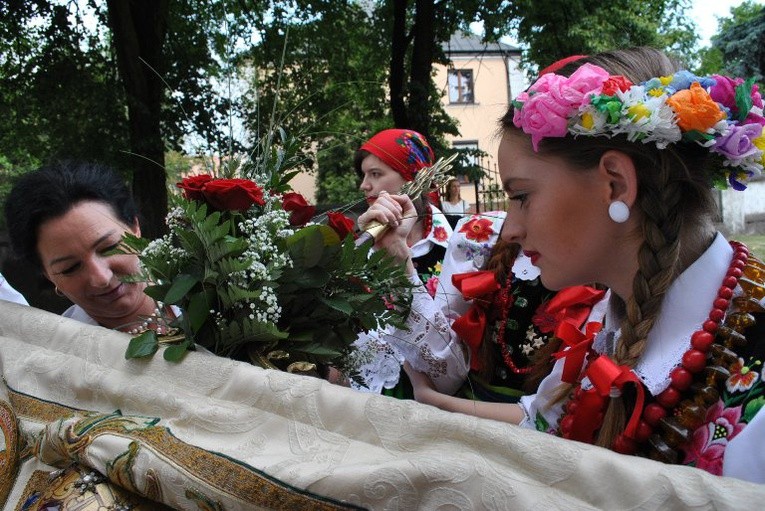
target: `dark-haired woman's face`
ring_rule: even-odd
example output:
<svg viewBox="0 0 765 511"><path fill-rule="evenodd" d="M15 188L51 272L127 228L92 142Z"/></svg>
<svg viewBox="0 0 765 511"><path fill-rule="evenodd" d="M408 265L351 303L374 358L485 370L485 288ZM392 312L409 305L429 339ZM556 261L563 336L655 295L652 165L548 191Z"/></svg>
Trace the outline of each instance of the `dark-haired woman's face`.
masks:
<svg viewBox="0 0 765 511"><path fill-rule="evenodd" d="M395 170L384 162L374 154L370 154L362 161L361 168L363 179L359 189L365 194L368 204L373 204L380 192L385 191L391 194L399 194L406 182L404 178Z"/></svg>
<svg viewBox="0 0 765 511"><path fill-rule="evenodd" d="M118 219L109 205L95 201L82 201L62 216L44 222L38 229L38 253L42 262L44 273L65 296L82 308L101 325L113 328L138 319L137 315L148 298L143 292L144 284L121 282L120 277L138 273L139 268L137 255L105 255L118 246L125 231L140 235L138 225L128 226Z"/></svg>

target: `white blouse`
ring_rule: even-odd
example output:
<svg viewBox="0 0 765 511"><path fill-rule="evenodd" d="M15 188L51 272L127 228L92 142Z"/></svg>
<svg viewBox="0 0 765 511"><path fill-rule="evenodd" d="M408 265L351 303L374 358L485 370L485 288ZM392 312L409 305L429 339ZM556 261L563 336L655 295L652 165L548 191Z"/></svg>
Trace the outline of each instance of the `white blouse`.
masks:
<svg viewBox="0 0 765 511"><path fill-rule="evenodd" d="M690 337L707 318L721 283L729 267L733 253L732 248L722 235L718 234L710 247L672 283L662 304L660 316L648 336L646 350L636 365L634 371L652 395L658 395L670 385L670 372L680 364L682 356L690 347ZM739 434L727 444L723 466L724 475L761 483L765 482L765 416L761 410ZM536 394L522 397L520 403L527 415L521 426L536 429L535 418L543 417L548 424L555 425L562 415L565 400L550 405L557 396L557 389L560 384L565 359L559 359L551 373L542 381ZM614 313L610 306L610 292L593 309L588 320L604 323L604 328L596 336L593 347L596 352L609 354L613 351L612 340L619 336ZM591 388L593 384L585 377L582 381L582 388ZM741 294L742 290L738 287L734 293Z"/></svg>

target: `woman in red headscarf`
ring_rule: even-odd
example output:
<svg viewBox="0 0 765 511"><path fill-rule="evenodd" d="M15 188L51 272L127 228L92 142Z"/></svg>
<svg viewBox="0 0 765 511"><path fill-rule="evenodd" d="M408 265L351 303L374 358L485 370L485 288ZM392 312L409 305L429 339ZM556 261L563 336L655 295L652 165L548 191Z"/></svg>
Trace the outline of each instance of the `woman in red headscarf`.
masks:
<svg viewBox="0 0 765 511"><path fill-rule="evenodd" d="M405 183L413 180L420 169L431 166L435 161L434 153L424 136L415 131L407 129L387 129L378 133L365 142L356 153L354 164L362 179L360 187L369 205L373 204L382 191L398 195ZM417 220L407 239L417 273L426 284L437 276L452 230L441 211L429 201L426 193L413 200L417 214Z"/></svg>

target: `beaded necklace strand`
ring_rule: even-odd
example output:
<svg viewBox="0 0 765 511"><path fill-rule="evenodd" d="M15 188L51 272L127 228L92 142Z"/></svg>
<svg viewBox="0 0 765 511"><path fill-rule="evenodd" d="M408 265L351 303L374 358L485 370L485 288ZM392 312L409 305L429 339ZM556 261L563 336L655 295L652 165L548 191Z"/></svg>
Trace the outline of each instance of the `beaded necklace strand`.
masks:
<svg viewBox="0 0 765 511"><path fill-rule="evenodd" d="M750 255L746 246L737 242L730 242L735 253L715 299L708 317L691 337L691 346L683 355L680 364L670 374L670 386L643 408L635 433L632 438L624 433L617 436L611 446L613 450L626 454L634 454L640 451L653 459L667 463L683 462L679 451L691 441L694 430L703 424L708 408L720 399L718 387L730 377L730 367L739 360L733 349L745 346L747 341L742 332L756 322L751 312L764 311L759 301L765 294L762 279L765 275L765 264ZM581 376L572 397L566 405L559 423L559 433L569 439L577 421L583 420L582 411L584 402L588 403L591 411L595 402L597 429L601 426L608 397L601 396L595 388L585 390L581 388ZM734 298L734 289L740 285L744 291L743 295ZM589 365L597 355L591 347L587 359ZM726 316L726 312L731 304L736 308ZM594 435L589 441L594 443Z"/></svg>

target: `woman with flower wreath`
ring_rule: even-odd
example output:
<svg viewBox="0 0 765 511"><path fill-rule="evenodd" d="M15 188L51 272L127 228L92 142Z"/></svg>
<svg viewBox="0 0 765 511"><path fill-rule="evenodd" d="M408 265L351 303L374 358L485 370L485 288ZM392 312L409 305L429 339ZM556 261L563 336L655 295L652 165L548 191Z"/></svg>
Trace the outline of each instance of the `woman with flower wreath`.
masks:
<svg viewBox="0 0 765 511"><path fill-rule="evenodd" d="M739 243L728 242L715 230L712 185L726 184L743 191L748 177L762 173L765 142L762 98L752 80L693 76L656 49L641 48L608 52L571 61L553 73L545 74L515 100L502 121L503 136L499 151L500 174L511 201L502 237L519 244L541 271L542 283L552 289L595 281L610 289L581 329L563 322L555 331L567 346L535 395L521 398L520 404L474 404L438 393L425 375L410 372L417 399L444 409L488 417L668 463L687 464L718 474L765 483L765 458L761 440L765 434L763 365L765 346L762 336L765 265ZM409 207L405 197L396 198L404 213ZM388 220L400 223L398 214Z"/></svg>

